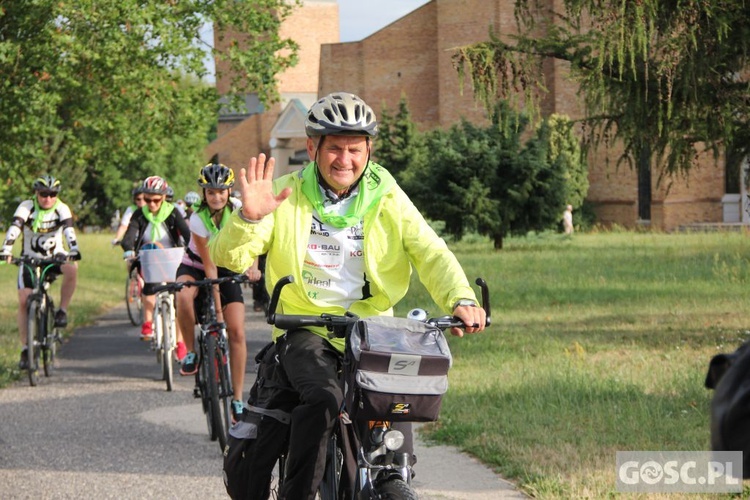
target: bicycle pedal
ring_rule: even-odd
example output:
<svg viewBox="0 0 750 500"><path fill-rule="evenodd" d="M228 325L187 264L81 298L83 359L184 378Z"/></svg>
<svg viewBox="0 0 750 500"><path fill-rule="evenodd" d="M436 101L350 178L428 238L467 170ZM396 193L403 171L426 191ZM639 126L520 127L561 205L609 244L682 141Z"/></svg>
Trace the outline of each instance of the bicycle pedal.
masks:
<svg viewBox="0 0 750 500"><path fill-rule="evenodd" d="M195 387L193 390L193 397L196 399L200 399L201 397L201 396L199 388Z"/></svg>

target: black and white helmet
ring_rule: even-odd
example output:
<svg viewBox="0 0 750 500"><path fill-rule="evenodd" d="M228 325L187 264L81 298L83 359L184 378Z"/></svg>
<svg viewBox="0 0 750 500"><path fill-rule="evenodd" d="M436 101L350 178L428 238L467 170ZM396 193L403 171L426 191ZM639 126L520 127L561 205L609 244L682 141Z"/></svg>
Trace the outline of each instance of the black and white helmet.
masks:
<svg viewBox="0 0 750 500"><path fill-rule="evenodd" d="M219 189L229 189L234 185L235 179L234 173L232 169L220 163L209 163L201 169L198 181L198 185L204 189L210 188Z"/></svg>
<svg viewBox="0 0 750 500"><path fill-rule="evenodd" d="M50 191L55 193L59 193L61 188L61 184L59 180L54 177L50 175L43 175L34 180L33 186L33 191Z"/></svg>
<svg viewBox="0 0 750 500"><path fill-rule="evenodd" d="M329 135L351 135L373 137L377 136L378 130L377 118L371 107L356 95L345 92L334 92L322 98L312 105L307 115L305 125L307 137L317 137Z"/></svg>

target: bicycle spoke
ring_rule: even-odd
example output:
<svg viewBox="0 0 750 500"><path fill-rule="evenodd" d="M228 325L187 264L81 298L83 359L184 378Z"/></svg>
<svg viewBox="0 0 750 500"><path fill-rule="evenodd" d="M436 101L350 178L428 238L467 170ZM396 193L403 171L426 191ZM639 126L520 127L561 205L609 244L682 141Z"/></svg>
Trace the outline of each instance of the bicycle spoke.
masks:
<svg viewBox="0 0 750 500"><path fill-rule="evenodd" d="M38 298L30 297L27 307L28 316L27 321L27 344L28 376L31 387L38 385L38 372L39 350L38 339L41 322L40 304Z"/></svg>

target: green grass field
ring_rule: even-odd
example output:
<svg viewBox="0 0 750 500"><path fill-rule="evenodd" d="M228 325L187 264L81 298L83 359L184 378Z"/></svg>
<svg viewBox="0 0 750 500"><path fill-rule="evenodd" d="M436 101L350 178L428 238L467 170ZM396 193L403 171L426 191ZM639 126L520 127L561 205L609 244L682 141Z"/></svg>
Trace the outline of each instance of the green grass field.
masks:
<svg viewBox="0 0 750 500"><path fill-rule="evenodd" d="M433 439L463 448L517 483L524 491L540 498L615 497L615 452L619 450L704 450L709 448L708 411L711 393L702 387L708 362L715 353L732 351L747 337L746 300L749 276L750 241L745 233L673 234L623 233L577 234L571 238L553 234L507 240L505 249L496 253L489 242L461 243L453 246L469 277L483 276L491 286L494 325L481 335L450 339L455 360L439 423L427 426ZM122 301L125 274L120 250L109 248L110 235L81 235L82 260L79 285L70 314L74 325L83 325L105 309ZM0 297L0 375L4 384L19 375L15 368L18 352L16 325L15 267L0 265L0 277L7 292ZM416 280L411 293L396 311L403 315L409 308L432 303Z"/></svg>
<svg viewBox="0 0 750 500"><path fill-rule="evenodd" d="M656 234L612 233L575 236L571 239L557 235L511 240L501 253L492 252L489 245L457 246L456 250L470 278L481 274L491 284L493 293L493 327L480 335L451 341L455 362L440 421L431 427L433 439L463 448L508 477L514 478L525 491L540 498L600 498L615 495L615 452L619 450L705 450L709 448L709 401L712 393L703 388L708 361L717 352L734 350L747 336L747 295L750 242L744 234ZM413 293L409 300L423 301Z"/></svg>

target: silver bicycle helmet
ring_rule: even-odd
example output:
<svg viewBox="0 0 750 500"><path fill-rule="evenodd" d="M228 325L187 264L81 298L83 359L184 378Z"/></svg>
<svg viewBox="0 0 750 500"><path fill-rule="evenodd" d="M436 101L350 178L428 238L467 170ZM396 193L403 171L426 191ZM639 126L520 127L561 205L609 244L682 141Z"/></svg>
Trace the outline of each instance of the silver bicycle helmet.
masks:
<svg viewBox="0 0 750 500"><path fill-rule="evenodd" d="M306 118L305 128L308 137L317 137L329 135L352 135L374 137L378 134L377 118L371 107L356 95L345 92L334 92L318 100L310 109Z"/></svg>
<svg viewBox="0 0 750 500"><path fill-rule="evenodd" d="M187 205L190 206L200 204L201 200L200 195L193 191L189 191L191 192L186 193L184 200Z"/></svg>

